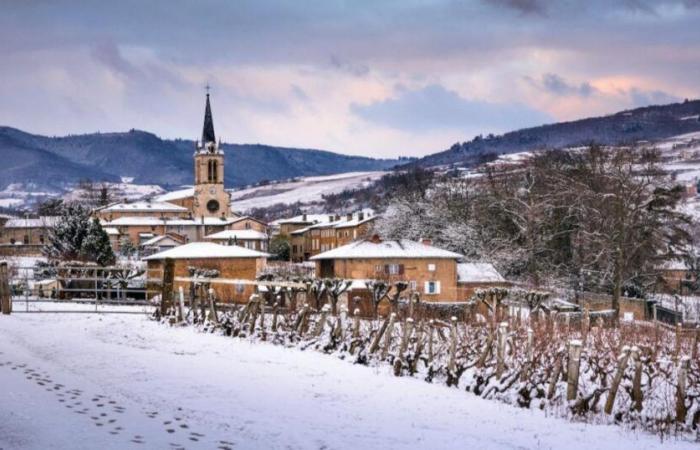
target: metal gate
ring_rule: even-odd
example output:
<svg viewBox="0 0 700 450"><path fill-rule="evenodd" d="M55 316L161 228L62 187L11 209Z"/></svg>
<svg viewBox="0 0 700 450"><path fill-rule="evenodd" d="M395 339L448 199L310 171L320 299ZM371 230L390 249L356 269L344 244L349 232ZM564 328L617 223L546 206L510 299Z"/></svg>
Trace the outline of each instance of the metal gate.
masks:
<svg viewBox="0 0 700 450"><path fill-rule="evenodd" d="M16 265L8 264L7 272L13 313L101 313L144 314L153 312L160 293L162 271L150 269L125 266L63 266L57 267L34 265Z"/></svg>

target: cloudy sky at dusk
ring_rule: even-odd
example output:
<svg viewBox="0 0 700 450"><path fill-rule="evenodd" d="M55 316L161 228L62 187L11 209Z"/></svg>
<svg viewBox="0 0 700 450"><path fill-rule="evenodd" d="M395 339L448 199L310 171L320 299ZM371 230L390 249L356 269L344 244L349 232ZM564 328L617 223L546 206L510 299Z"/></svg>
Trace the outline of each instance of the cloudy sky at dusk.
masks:
<svg viewBox="0 0 700 450"><path fill-rule="evenodd" d="M482 133L498 133L527 126L604 114L634 107L700 97L700 0L592 0L586 1L508 0L440 1L436 0L340 1L133 1L103 2L4 0L0 1L0 124L51 135L140 128L165 137L196 138L201 131L205 83L211 84L216 131L225 141L319 148L340 152L376 156L421 155L438 151Z"/></svg>

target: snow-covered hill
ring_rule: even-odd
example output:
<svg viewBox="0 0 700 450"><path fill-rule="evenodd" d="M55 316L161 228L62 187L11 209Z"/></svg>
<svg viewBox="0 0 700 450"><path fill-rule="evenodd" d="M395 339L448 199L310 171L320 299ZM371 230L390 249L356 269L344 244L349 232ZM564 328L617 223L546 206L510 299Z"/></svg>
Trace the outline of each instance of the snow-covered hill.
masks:
<svg viewBox="0 0 700 450"><path fill-rule="evenodd" d="M310 203L322 200L323 195L333 194L352 189L364 187L383 176L386 172L377 171L373 172L355 172L324 176L302 177L292 181L271 184L233 191L232 196L232 206L235 211L243 212L255 208L267 207L277 204Z"/></svg>

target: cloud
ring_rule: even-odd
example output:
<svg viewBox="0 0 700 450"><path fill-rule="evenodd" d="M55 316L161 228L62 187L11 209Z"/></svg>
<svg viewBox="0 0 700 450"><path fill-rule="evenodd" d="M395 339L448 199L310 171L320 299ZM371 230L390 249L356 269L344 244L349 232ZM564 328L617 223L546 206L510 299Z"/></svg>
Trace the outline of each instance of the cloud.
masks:
<svg viewBox="0 0 700 450"><path fill-rule="evenodd" d="M515 10L524 15L532 14L543 15L546 13L546 6L544 0L485 0L486 2L496 6L503 7Z"/></svg>
<svg viewBox="0 0 700 450"><path fill-rule="evenodd" d="M520 103L497 103L463 98L457 93L437 84L432 84L419 89L412 90L400 88L396 97L365 105L353 104L351 108L352 112L367 121L397 129L415 132L439 129L479 129L483 132L500 132L528 126L533 126L552 121L550 116Z"/></svg>
<svg viewBox="0 0 700 450"><path fill-rule="evenodd" d="M627 93L633 106L638 107L663 104L674 103L681 101L680 98L666 92L658 90L647 91L636 88L632 88Z"/></svg>
<svg viewBox="0 0 700 450"><path fill-rule="evenodd" d="M578 84L571 83L561 76L554 73L547 73L542 75L541 80L536 80L528 76L524 77L526 81L540 89L557 96L577 96L585 98L597 93L597 89L588 82L582 82Z"/></svg>
<svg viewBox="0 0 700 450"><path fill-rule="evenodd" d="M142 76L142 72L124 58L118 46L113 41L106 41L93 46L91 53L95 60L102 64L111 70L120 74L130 77L138 77Z"/></svg>

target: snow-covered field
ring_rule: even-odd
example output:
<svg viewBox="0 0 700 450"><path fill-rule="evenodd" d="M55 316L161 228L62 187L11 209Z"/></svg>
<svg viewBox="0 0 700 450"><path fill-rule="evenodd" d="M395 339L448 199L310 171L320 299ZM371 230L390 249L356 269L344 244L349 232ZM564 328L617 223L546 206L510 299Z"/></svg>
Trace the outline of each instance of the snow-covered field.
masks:
<svg viewBox="0 0 700 450"><path fill-rule="evenodd" d="M244 211L257 207L268 207L279 203L290 204L298 202L307 203L321 200L323 195L339 193L344 190L363 187L369 182L381 178L386 172L354 172L326 176L304 177L292 182L284 182L234 191L232 193L232 205L236 211Z"/></svg>
<svg viewBox="0 0 700 450"><path fill-rule="evenodd" d="M396 378L388 372L392 369L356 366L331 356L198 332L191 328L172 328L149 320L145 314L18 314L0 317L0 449L84 448L89 449L160 448L329 448L346 448L601 449L697 448L696 444L672 440L661 443L657 437L612 426L587 425L546 417L541 411L519 409L496 402L479 399L461 391L409 378Z"/></svg>

